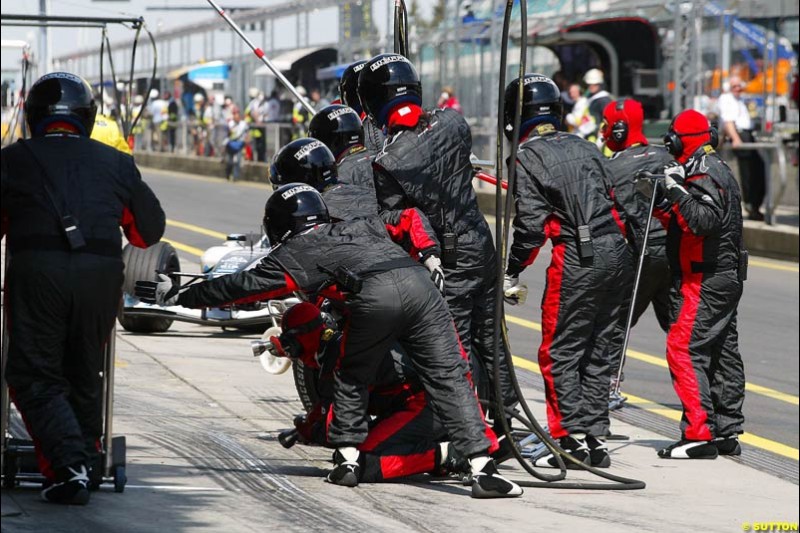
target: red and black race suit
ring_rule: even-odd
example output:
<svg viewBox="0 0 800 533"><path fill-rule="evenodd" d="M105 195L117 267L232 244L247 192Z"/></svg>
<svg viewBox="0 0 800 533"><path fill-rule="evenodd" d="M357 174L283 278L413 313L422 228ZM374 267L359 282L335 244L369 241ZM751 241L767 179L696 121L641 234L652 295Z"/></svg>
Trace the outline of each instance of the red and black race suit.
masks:
<svg viewBox="0 0 800 533"><path fill-rule="evenodd" d="M683 187L673 187L667 192L668 208L657 213L667 229L667 252L675 279L671 296L672 323L667 338L667 358L674 387L683 405L682 432L686 440L708 440L714 437L735 435L743 432L744 417L742 411L745 383L744 369L738 346L737 310L743 287L744 267L742 229L741 198L738 186L729 168L709 146L703 146L685 163L686 177Z"/></svg>
<svg viewBox="0 0 800 533"><path fill-rule="evenodd" d="M415 129L402 130L389 136L381 152L376 155L374 166L376 189L380 206L385 210L417 208L427 217L443 248L442 257L445 276L445 296L462 343L468 351L481 396L488 399L491 391L490 378L479 379L493 374L493 332L496 326L494 314L497 272L493 239L489 226L479 209L472 181L474 172L470 159L472 144L470 128L461 115L452 109L432 111L423 118ZM501 384L504 403L509 407L517 401L505 362L506 344L501 342ZM448 254L444 240L449 234L456 247L452 254Z"/></svg>
<svg viewBox="0 0 800 533"><path fill-rule="evenodd" d="M636 145L616 153L608 162L607 166L609 177L613 183L616 202L622 205L626 214L629 229L628 233L635 245L637 251L640 251L651 200L636 190L635 179L637 172L644 170L654 174L662 174L665 166L674 160L662 146ZM669 328L670 304L670 294L672 279L666 254L666 231L657 219L651 220L646 256L644 262L635 304L632 326L634 326L651 303L662 331L667 332ZM626 325L630 304L630 295L626 295L620 314L620 319L614 331L609 349L611 377L616 378L621 360ZM635 272L637 257L633 257L633 268Z"/></svg>
<svg viewBox="0 0 800 533"><path fill-rule="evenodd" d="M619 288L629 283L631 268L631 253L623 235L623 221L615 208L604 159L593 144L574 135L556 132L551 126L534 129L534 136L521 144L517 158L517 180L514 192L516 210L513 239L507 271L509 275L517 275L535 260L539 250L548 239L552 240L553 250L542 301L542 343L539 350L539 362L545 385L549 430L555 439L578 431L602 437L608 432L609 342L618 318L623 295ZM582 257L578 246L578 228L581 224L588 226L591 236L592 257Z"/></svg>
<svg viewBox="0 0 800 533"><path fill-rule="evenodd" d="M165 228L165 215L155 195L143 181L132 157L91 139L73 135L51 135L25 140L33 155L18 142L2 150L2 236L6 236L8 249L12 256L5 282L7 305L4 315L9 334L9 351L5 376L13 397L35 443L42 473L51 479L53 471L88 459L98 451L95 445L102 433L102 371L104 348L116 316L123 278L120 225L132 244L144 248L159 241ZM62 212L72 215L87 245L72 252L58 214L44 189L47 182L57 201L63 202ZM44 182L42 166L50 179Z"/></svg>
<svg viewBox="0 0 800 533"><path fill-rule="evenodd" d="M180 294L178 304L190 307L205 307L283 297L295 290L314 294L331 281L329 273L343 267L361 276L363 284L359 293L346 295L338 304L345 320L341 355L335 372L334 415L328 426L328 441L335 446L359 445L368 438L368 388L377 382L381 357L396 343L408 353L434 409L438 413L454 444L466 456L485 453L489 446L481 411L468 379L468 371L445 303L425 269L386 237L385 229L378 219L360 219L352 221L321 225L294 236L276 248L253 269L197 284Z"/></svg>

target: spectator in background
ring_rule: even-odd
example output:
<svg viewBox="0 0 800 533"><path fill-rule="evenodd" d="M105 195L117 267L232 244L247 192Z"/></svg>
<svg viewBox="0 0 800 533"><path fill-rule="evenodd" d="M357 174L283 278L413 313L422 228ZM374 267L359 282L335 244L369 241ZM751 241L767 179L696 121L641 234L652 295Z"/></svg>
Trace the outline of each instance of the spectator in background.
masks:
<svg viewBox="0 0 800 533"><path fill-rule="evenodd" d="M231 121L227 124L228 134L225 147L226 178L231 181L236 181L239 179L241 170L242 154L248 139L249 124L241 117L240 111L233 105Z"/></svg>
<svg viewBox="0 0 800 533"><path fill-rule="evenodd" d="M604 73L599 69L594 68L586 72L583 80L587 87L588 92L587 101L587 108L586 112L591 122L586 127L587 132L584 137L591 142L597 142L599 126L602 122L603 109L612 101L612 97L609 92L604 89Z"/></svg>
<svg viewBox="0 0 800 533"><path fill-rule="evenodd" d="M164 92L164 99L166 102L166 121L162 123L164 129L166 130L167 134L170 152L174 152L176 144L176 135L179 116L179 107L177 101L172 96L170 92Z"/></svg>
<svg viewBox="0 0 800 533"><path fill-rule="evenodd" d="M294 103L292 112L293 134L292 138L294 139L306 136L305 135L307 123L310 119L309 113L303 103L298 101ZM306 89L300 85L296 87L296 89L298 94L305 100L307 94Z"/></svg>
<svg viewBox="0 0 800 533"><path fill-rule="evenodd" d="M568 90L570 98L574 101L571 112L565 115L565 122L569 131L585 139L593 131L593 125L590 117L588 113L588 100L582 93L580 84L572 83Z"/></svg>
<svg viewBox="0 0 800 533"><path fill-rule="evenodd" d="M321 94L320 89L315 87L316 88L312 88L311 95L311 99L312 105L316 111L330 105L330 101L327 99L322 97Z"/></svg>
<svg viewBox="0 0 800 533"><path fill-rule="evenodd" d="M157 89L152 89L150 93L150 98L151 102L150 107L152 139L151 147L155 151L163 151L162 138L162 122L166 121L167 113L167 101L163 99Z"/></svg>
<svg viewBox="0 0 800 533"><path fill-rule="evenodd" d="M273 90L270 95L270 96L262 106L262 119L266 122L276 122L280 121L281 116L279 94L277 90Z"/></svg>
<svg viewBox="0 0 800 533"><path fill-rule="evenodd" d="M437 105L440 109L452 109L463 115L462 107L455 94L454 89L450 86L444 86Z"/></svg>
<svg viewBox="0 0 800 533"><path fill-rule="evenodd" d="M564 114L570 113L575 103L575 99L571 95L569 89L571 86L568 79L564 73L565 72L559 70L553 74L552 79L560 89Z"/></svg>
<svg viewBox="0 0 800 533"><path fill-rule="evenodd" d="M729 91L724 93L719 97L718 104L720 119L724 134L730 139L737 160L743 200L746 205L748 220L764 220L764 216L761 212L760 208L765 196L765 171L764 162L757 150L739 150L743 143L754 142L752 119L745 103L741 97L744 86L742 80L737 76L732 76L729 80Z"/></svg>

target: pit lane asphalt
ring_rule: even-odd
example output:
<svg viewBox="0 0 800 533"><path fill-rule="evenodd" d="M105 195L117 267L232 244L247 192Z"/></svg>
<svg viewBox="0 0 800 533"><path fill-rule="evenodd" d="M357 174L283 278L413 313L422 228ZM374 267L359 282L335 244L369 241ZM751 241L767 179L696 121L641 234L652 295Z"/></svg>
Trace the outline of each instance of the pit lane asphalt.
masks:
<svg viewBox="0 0 800 533"><path fill-rule="evenodd" d="M781 457L797 463L797 449L800 444L798 412L798 264L754 258L739 311L740 346L750 387L745 401L746 431L777 445L766 445L770 452L778 451ZM183 260L198 263L197 252L220 242L221 235L231 232L258 232L264 205L271 190L262 184L248 183L232 184L216 179L146 169L142 174L161 199L169 220L166 237L185 249L179 252ZM642 358L629 357L626 364L623 391L639 398L675 409L681 408L671 384L663 355L665 336L658 326L652 311L647 311L632 333L631 349L646 355ZM549 262L549 251L544 249L537 262L522 275L530 290L528 302L524 306L508 307L510 337L513 353L534 362L541 334L535 329L540 319L539 301L544 287L545 269ZM767 388L766 394L758 387Z"/></svg>

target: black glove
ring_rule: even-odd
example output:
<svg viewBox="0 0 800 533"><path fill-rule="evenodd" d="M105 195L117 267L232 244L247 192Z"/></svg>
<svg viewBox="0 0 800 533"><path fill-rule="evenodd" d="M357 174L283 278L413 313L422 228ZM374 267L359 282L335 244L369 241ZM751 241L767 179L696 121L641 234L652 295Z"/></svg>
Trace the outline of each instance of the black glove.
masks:
<svg viewBox="0 0 800 533"><path fill-rule="evenodd" d="M180 289L179 283L163 274L159 274L159 281L146 281L140 280L135 282L134 295L145 303L163 306L171 306L177 304L178 296Z"/></svg>

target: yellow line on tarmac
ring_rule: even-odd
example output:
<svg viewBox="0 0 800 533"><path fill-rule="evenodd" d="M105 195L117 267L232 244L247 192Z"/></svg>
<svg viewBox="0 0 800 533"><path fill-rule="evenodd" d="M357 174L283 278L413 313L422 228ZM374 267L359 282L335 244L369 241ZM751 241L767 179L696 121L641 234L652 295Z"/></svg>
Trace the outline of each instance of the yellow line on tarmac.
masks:
<svg viewBox="0 0 800 533"><path fill-rule="evenodd" d="M227 238L227 234L216 231L191 224L171 219L166 219L166 225L194 232L200 234L212 237L223 239L223 240Z"/></svg>
<svg viewBox="0 0 800 533"><path fill-rule="evenodd" d="M746 382L745 387L746 391L757 394L776 400L785 402L794 405L800 405L800 397L786 393L770 388ZM668 368L668 363L664 358L658 357L631 349L627 349L627 357L656 366L663 368ZM541 326L539 323L509 315L506 315L506 321L515 324L541 332Z"/></svg>
<svg viewBox="0 0 800 533"><path fill-rule="evenodd" d="M788 458L796 461L800 460L800 450L784 444L749 433L744 433L739 438L741 442ZM625 393L628 398L628 403L635 405L651 413L663 416L679 423L682 415L681 411L656 403L641 397ZM515 366L541 375L539 364L517 356L513 356L513 361Z"/></svg>
<svg viewBox="0 0 800 533"><path fill-rule="evenodd" d="M162 241L170 244L178 250L200 257L203 255L204 251L198 248L191 246L166 238L162 237Z"/></svg>

